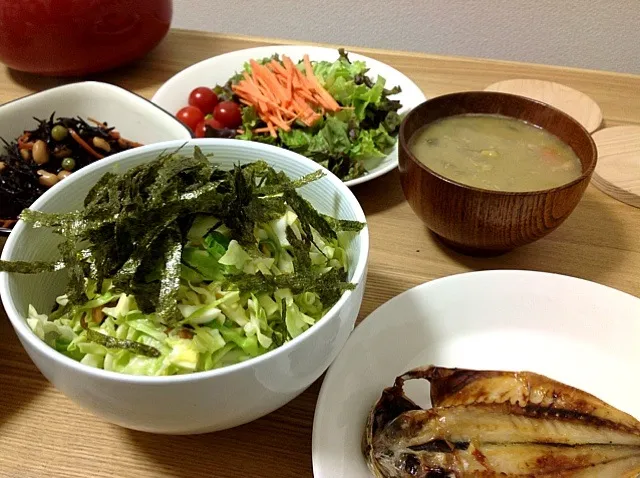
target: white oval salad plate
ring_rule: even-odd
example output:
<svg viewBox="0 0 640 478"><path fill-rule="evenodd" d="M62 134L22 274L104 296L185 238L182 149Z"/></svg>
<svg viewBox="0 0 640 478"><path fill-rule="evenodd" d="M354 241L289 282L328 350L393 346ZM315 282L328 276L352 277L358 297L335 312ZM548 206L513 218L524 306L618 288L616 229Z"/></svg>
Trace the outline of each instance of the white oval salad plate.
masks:
<svg viewBox="0 0 640 478"><path fill-rule="evenodd" d="M151 101L173 114L188 104L189 93L196 87L222 85L238 72L242 71L245 63L252 59L257 60L270 57L275 54L286 55L295 63L301 60L305 54L309 55L311 61L336 61L339 56L338 51L332 48L298 45L274 45L234 51L207 59L191 66L175 75L162 85L153 97ZM390 99L401 101L402 107L399 112L402 116L426 99L420 88L405 75L388 65L374 59L348 51L348 56L351 61L363 61L369 69L367 74L374 82L379 75L386 80L385 88L389 89L395 86L400 86L402 92L389 97ZM367 174L344 182L349 186L353 186L378 177L394 169L398 163L397 143L385 157L372 162L368 161Z"/></svg>
<svg viewBox="0 0 640 478"><path fill-rule="evenodd" d="M636 417L640 417L640 383L637 379L640 356L640 299L614 289L580 279L547 273L527 271L483 271L455 275L422 284L394 298L377 309L356 328L326 375L316 407L313 430L313 469L315 478L367 478L371 476L361 452L361 440L367 415L384 388L392 385L396 377L417 366L430 365L487 370L528 371L539 373L583 390ZM407 394L423 407L429 406L428 385L409 383L406 388Z"/></svg>

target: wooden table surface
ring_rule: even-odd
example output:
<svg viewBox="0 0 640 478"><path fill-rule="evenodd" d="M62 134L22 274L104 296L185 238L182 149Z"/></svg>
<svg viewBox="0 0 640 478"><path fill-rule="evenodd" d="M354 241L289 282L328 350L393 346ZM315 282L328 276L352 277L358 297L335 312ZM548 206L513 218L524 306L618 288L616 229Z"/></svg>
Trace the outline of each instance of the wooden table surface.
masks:
<svg viewBox="0 0 640 478"><path fill-rule="evenodd" d="M321 380L288 405L266 417L239 428L207 435L179 437L150 435L110 425L79 408L45 381L23 350L0 307L0 477L175 477L182 478L227 477L311 477L311 438L313 415ZM399 293L420 283L460 272L489 269L531 269L565 274L595 281L640 297L640 210L618 202L590 186L576 210L560 228L542 240L497 258L475 259L459 255L438 244L405 203L396 171L353 189L368 218L371 236L369 277L359 320ZM640 76L556 67L353 48L393 66L413 79L428 97L461 90L480 89L499 80L524 77L556 81L578 89L593 97L603 110L606 125L640 124ZM150 98L161 84L183 68L209 57L234 50L281 42L271 40L225 36L176 30L153 52L140 63L94 78L114 83ZM0 102L4 102L60 84L64 80L35 77L1 68L0 73Z"/></svg>

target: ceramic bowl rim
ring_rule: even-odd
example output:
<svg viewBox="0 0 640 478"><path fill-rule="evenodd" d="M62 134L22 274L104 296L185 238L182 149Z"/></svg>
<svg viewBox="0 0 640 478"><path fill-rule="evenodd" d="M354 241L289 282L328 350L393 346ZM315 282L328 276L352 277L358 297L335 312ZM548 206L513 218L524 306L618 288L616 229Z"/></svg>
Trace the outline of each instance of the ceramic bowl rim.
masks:
<svg viewBox="0 0 640 478"><path fill-rule="evenodd" d="M118 92L118 94L131 95L147 103L173 119L193 138L193 135L190 129L178 120L169 112L166 109L137 93L117 85L101 81L89 80L84 81L79 81L63 84L45 90L33 92L23 96L8 101L0 104L0 112L4 107L26 100L31 100L37 96L52 95L56 92L61 93L67 90L71 90L78 87L91 86L113 90Z"/></svg>

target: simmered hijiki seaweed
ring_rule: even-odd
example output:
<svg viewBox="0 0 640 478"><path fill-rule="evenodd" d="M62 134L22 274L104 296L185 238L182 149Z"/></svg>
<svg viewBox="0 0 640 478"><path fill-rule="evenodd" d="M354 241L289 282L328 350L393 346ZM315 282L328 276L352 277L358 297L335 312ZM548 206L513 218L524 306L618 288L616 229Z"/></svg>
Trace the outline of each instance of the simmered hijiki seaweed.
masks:
<svg viewBox="0 0 640 478"><path fill-rule="evenodd" d="M28 323L38 336L59 351L88 365L125 373L152 375L168 375L207 370L239 362L263 354L299 335L319 320L353 284L348 281L346 245L365 224L337 219L318 213L296 190L324 175L319 171L294 180L260 161L235 167L229 171L218 168L196 147L193 156L172 152L120 174L106 173L86 196L83 210L64 214L48 214L26 208L20 217L34 227L46 227L64 238L59 247L61 259L53 262L0 262L0 270L17 273L35 273L65 269L69 277L66 294L56 299L56 308L47 316L30 307Z"/></svg>
<svg viewBox="0 0 640 478"><path fill-rule="evenodd" d="M23 209L28 207L49 188L75 171L102 158L140 145L141 144L124 139L114 128L95 120L89 120L93 125L81 118L61 117L55 118L55 112L47 119L34 119L38 126L32 130L24 131L22 135L10 143L3 139L5 150L0 156L0 222L13 223Z"/></svg>

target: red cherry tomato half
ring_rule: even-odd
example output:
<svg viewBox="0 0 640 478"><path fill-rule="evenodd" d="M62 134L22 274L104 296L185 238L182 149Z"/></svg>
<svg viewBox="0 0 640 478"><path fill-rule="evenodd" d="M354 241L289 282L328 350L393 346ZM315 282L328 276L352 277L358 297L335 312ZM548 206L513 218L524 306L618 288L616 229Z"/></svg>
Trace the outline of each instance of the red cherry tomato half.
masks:
<svg viewBox="0 0 640 478"><path fill-rule="evenodd" d="M194 131L196 127L204 118L204 114L197 108L193 106L186 106L179 110L177 114L176 113L176 118L188 127L193 131Z"/></svg>
<svg viewBox="0 0 640 478"><path fill-rule="evenodd" d="M213 115L215 119L221 122L225 127L233 129L238 128L242 123L242 118L240 106L236 103L232 101L222 101L215 107Z"/></svg>
<svg viewBox="0 0 640 478"><path fill-rule="evenodd" d="M218 97L209 87L198 87L191 91L189 97L188 104L197 108L205 114L212 113L215 107L218 103Z"/></svg>
<svg viewBox="0 0 640 478"><path fill-rule="evenodd" d="M208 125L215 129L224 129L224 125L215 119L214 118L210 118L202 121L196 126L195 133L196 138L202 138L206 136L206 126Z"/></svg>

